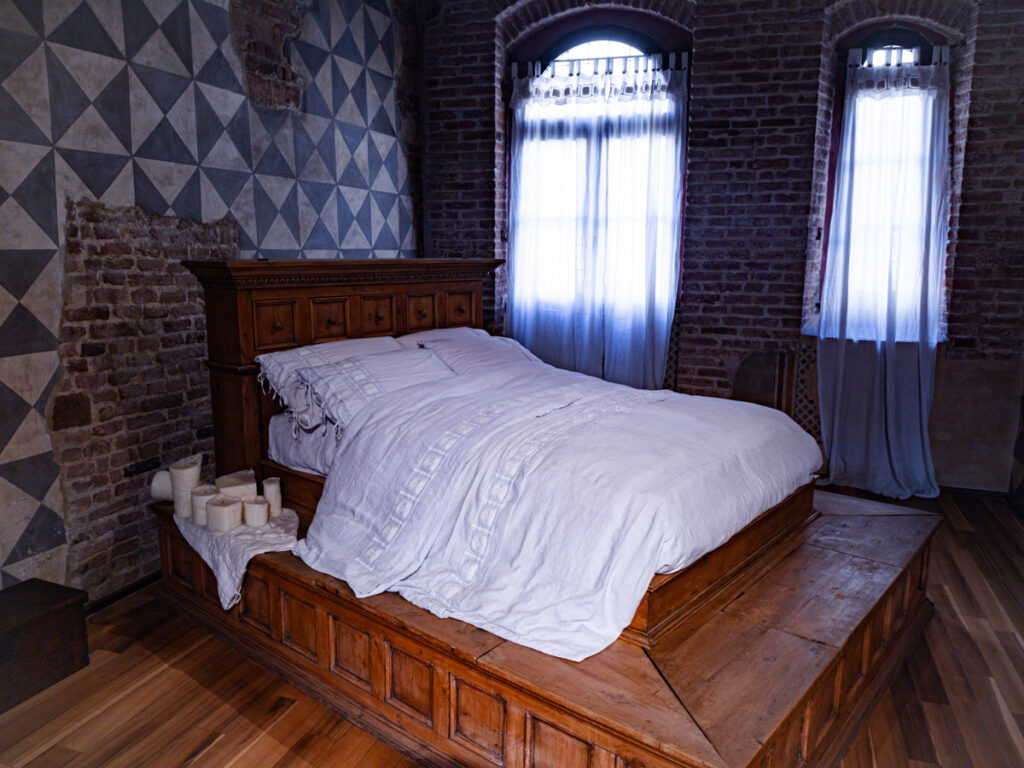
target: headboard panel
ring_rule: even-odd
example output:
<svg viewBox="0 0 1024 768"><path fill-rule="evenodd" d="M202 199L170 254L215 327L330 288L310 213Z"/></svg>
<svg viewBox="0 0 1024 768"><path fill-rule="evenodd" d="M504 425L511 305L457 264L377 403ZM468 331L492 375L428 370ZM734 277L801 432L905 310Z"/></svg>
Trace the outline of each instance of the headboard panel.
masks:
<svg viewBox="0 0 1024 768"><path fill-rule="evenodd" d="M493 288L493 272L503 261L498 259L405 259L401 260L323 260L270 262L252 261L184 261L184 265L200 280L205 292L208 345L214 429L216 471L218 475L246 468L260 469L266 459L267 423L280 406L258 388L256 354L340 339L405 333L455 326L484 327L483 299Z"/></svg>

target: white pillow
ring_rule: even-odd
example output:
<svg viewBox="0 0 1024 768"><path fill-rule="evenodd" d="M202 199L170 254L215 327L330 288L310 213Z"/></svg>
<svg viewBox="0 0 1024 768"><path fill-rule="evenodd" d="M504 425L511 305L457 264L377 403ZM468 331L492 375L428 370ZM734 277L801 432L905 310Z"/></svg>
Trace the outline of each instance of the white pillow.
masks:
<svg viewBox="0 0 1024 768"><path fill-rule="evenodd" d="M429 349L401 349L396 351L348 358L338 363L298 369L298 377L308 388L313 411L310 415L335 424L337 429L341 429L359 409L376 398L403 388L441 379L454 377L454 373Z"/></svg>
<svg viewBox="0 0 1024 768"><path fill-rule="evenodd" d="M260 380L265 381L286 407L301 418L310 408L304 385L300 384L295 372L300 368L337 363L354 356L380 353L401 349L393 337L383 336L342 340L311 345L259 355L255 359L261 368ZM305 419L299 419L305 424Z"/></svg>
<svg viewBox="0 0 1024 768"><path fill-rule="evenodd" d="M398 344L404 348L416 348L423 342L428 340L449 339L456 339L491 338L487 332L479 328L463 327L434 329L401 336L397 338Z"/></svg>
<svg viewBox="0 0 1024 768"><path fill-rule="evenodd" d="M542 362L513 338L484 336L454 339L429 339L422 342L421 346L434 352L442 362L459 375L488 368L492 366L518 362Z"/></svg>

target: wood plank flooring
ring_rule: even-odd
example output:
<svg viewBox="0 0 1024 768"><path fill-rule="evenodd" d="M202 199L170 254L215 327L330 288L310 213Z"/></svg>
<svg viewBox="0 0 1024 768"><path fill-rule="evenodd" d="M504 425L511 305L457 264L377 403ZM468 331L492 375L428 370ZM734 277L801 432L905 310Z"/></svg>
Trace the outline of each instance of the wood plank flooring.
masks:
<svg viewBox="0 0 1024 768"><path fill-rule="evenodd" d="M262 669L156 599L154 585L89 618L90 666L0 716L0 768L156 768L166 766L216 766L220 768L320 768L412 768L416 763Z"/></svg>
<svg viewBox="0 0 1024 768"><path fill-rule="evenodd" d="M276 766L385 768L415 766L414 762L274 677L158 602L148 588L89 618L91 665L0 717L0 768L87 768L103 766ZM998 495L948 493L933 501L913 500L909 505L943 513L947 521L936 536L929 593L938 610L923 639L881 698L842 762L842 768L1024 767L1024 525ZM822 495L823 503L857 505L858 499Z"/></svg>
<svg viewBox="0 0 1024 768"><path fill-rule="evenodd" d="M944 513L946 522L936 534L928 592L937 609L922 642L905 663L876 706L842 762L842 768L1006 768L1024 766L1024 525L1000 495L951 492L931 501L914 500L906 504Z"/></svg>

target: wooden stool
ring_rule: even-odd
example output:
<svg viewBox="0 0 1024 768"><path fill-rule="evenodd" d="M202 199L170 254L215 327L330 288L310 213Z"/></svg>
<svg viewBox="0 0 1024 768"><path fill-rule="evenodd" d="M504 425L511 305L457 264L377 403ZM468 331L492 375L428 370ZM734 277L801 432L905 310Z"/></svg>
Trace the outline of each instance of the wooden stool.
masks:
<svg viewBox="0 0 1024 768"><path fill-rule="evenodd" d="M87 596L84 591L32 578L0 592L0 713L11 708L88 664L88 650L83 605Z"/></svg>

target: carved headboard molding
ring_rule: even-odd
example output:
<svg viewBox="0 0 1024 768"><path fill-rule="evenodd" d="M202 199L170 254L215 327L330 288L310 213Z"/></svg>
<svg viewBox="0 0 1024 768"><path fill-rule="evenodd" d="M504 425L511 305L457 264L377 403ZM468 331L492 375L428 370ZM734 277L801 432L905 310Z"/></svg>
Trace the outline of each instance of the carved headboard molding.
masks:
<svg viewBox="0 0 1024 768"><path fill-rule="evenodd" d="M503 259L406 259L384 260L370 260L239 261L187 261L183 264L198 277L203 286L242 289L357 284L392 284L400 282L430 282L486 279L503 263Z"/></svg>

